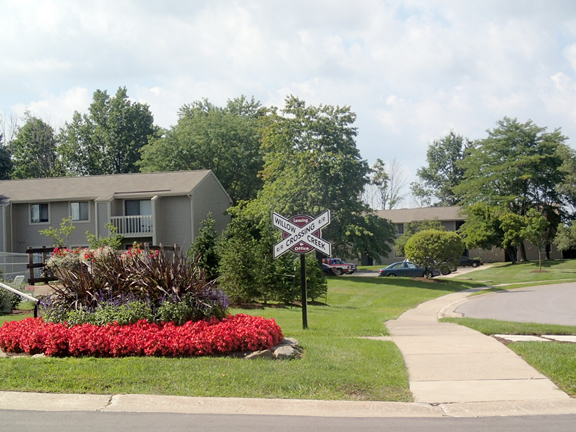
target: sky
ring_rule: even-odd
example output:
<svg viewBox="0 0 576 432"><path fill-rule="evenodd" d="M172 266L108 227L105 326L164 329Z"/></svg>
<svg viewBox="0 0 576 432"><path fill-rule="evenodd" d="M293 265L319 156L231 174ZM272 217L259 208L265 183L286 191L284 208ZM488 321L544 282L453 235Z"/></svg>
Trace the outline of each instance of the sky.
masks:
<svg viewBox="0 0 576 432"><path fill-rule="evenodd" d="M505 116L534 123L551 131L560 128L574 148L576 140L576 0L492 0L414 1L358 0L206 0L99 0L0 0L0 114L5 119L20 118L26 110L58 129L76 112L86 113L96 89L114 94L119 87L126 87L131 100L148 104L157 125L168 128L176 123L179 107L204 98L217 105L242 95L255 98L264 105L282 107L286 95L296 95L311 105L348 105L357 116L357 144L362 157L372 164L379 158L388 163L396 159L409 183L415 180L416 170L425 164L428 145L452 131L472 140L481 139Z"/></svg>

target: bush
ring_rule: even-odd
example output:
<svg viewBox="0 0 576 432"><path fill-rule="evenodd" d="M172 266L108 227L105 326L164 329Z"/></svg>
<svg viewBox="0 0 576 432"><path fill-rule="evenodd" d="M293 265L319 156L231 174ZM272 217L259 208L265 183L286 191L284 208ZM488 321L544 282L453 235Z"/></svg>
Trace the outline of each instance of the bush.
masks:
<svg viewBox="0 0 576 432"><path fill-rule="evenodd" d="M448 269L457 266L464 250L464 246L460 237L454 232L449 232L432 229L421 231L413 235L407 243L405 247L406 257L415 264L428 270L441 270L442 266L448 265Z"/></svg>
<svg viewBox="0 0 576 432"><path fill-rule="evenodd" d="M219 246L220 256L220 285L234 302L238 303L259 301L265 303L272 301L276 301L288 304L300 297L300 270L299 259L297 266L291 253L287 253L276 259L273 258L273 247L281 238L280 232L272 227L271 219L261 220L239 210L234 216ZM309 298L314 299L324 294L327 289L327 282L312 253L307 259L308 290Z"/></svg>
<svg viewBox="0 0 576 432"><path fill-rule="evenodd" d="M18 308L21 300L20 296L2 288L0 288L0 313L4 311L8 312Z"/></svg>
<svg viewBox="0 0 576 432"><path fill-rule="evenodd" d="M134 323L142 319L158 322L172 320L182 323L186 321L213 317L224 318L228 305L227 298L219 291L215 281L207 282L203 272L198 266L196 261L188 261L183 254L145 251L139 248L133 248L122 254L108 247L96 250L85 249L72 251L65 249L56 249L47 266L58 278L58 284L52 284L53 294L43 299L40 305L40 312L48 322L61 322L102 324L108 322Z"/></svg>

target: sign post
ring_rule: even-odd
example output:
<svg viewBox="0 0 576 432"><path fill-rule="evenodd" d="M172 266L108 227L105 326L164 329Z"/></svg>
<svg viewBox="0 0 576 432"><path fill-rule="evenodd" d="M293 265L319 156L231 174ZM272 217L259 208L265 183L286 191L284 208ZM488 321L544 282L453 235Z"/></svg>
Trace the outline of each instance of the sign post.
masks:
<svg viewBox="0 0 576 432"><path fill-rule="evenodd" d="M305 254L316 250L328 256L331 256L331 244L321 238L321 229L330 223L330 211L328 210L315 218L305 215L300 215L294 216L288 219L274 212L272 216L274 226L282 230L284 239L273 247L273 254L275 259L289 251L300 254L301 272L302 319L304 329L308 329L307 316L307 294L306 277Z"/></svg>

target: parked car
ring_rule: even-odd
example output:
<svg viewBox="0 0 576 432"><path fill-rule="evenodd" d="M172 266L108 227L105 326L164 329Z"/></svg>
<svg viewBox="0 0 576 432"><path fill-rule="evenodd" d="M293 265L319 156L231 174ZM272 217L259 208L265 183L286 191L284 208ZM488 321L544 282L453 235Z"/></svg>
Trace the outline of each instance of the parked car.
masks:
<svg viewBox="0 0 576 432"><path fill-rule="evenodd" d="M327 276L334 276L336 275L330 266L326 264L322 263L322 269L323 273Z"/></svg>
<svg viewBox="0 0 576 432"><path fill-rule="evenodd" d="M397 277L424 277L426 273L426 269L419 267L415 264L408 261L404 261L391 264L387 267L379 270L379 276ZM432 276L437 276L440 274L438 271L434 271Z"/></svg>
<svg viewBox="0 0 576 432"><path fill-rule="evenodd" d="M334 273L334 274L339 275L346 274L350 274L354 273L357 269L356 265L352 263L347 263L343 262L340 258L323 258L322 263L330 267Z"/></svg>
<svg viewBox="0 0 576 432"><path fill-rule="evenodd" d="M459 266L468 266L477 267L484 264L483 263L480 259L472 259L466 256L462 256L460 260Z"/></svg>

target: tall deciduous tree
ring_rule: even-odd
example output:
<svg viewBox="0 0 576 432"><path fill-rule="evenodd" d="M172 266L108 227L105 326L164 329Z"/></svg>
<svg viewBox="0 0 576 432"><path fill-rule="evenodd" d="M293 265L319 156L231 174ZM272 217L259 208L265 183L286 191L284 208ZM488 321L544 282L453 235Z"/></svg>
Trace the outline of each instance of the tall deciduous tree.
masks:
<svg viewBox="0 0 576 432"><path fill-rule="evenodd" d="M170 171L196 169L211 169L235 202L255 198L262 184L258 174L263 165L260 143L259 119L266 111L253 98L249 100L243 96L229 101L225 107L218 107L205 100L186 105L180 109L178 123L164 133L162 137L155 139L143 149L141 168L144 172L158 171Z"/></svg>
<svg viewBox="0 0 576 432"><path fill-rule="evenodd" d="M126 88L119 88L114 96L109 96L106 91L97 90L93 96L93 101L90 106L88 115L75 112L71 123L66 123L59 136L60 145L59 149L64 163L70 173L77 175L90 175L138 172L140 168L136 165L140 158L140 151L148 142L148 137L154 134L156 130L153 124L153 117L147 105L129 101Z"/></svg>
<svg viewBox="0 0 576 432"><path fill-rule="evenodd" d="M420 182L415 182L411 184L411 190L414 197L422 202L430 204L434 201L436 206L453 206L458 204L459 199L455 194L453 188L458 185L462 181L464 174L464 169L459 165L466 155L466 150L473 144L467 139L452 132L439 140L435 140L429 147L427 151L427 166L419 168L417 172Z"/></svg>
<svg viewBox="0 0 576 432"><path fill-rule="evenodd" d="M16 137L10 142L10 148L12 155L13 170L11 176L16 179L52 177L62 175L63 171L56 152L57 148L55 134L53 128L42 120L27 113L24 115L24 125L17 128Z"/></svg>
<svg viewBox="0 0 576 432"><path fill-rule="evenodd" d="M8 147L5 143L4 139L4 135L0 132L0 180L5 180L10 178L12 170L12 165L10 149Z"/></svg>
<svg viewBox="0 0 576 432"><path fill-rule="evenodd" d="M322 233L334 246L334 253L346 257L357 257L363 253L373 258L387 255L391 251L388 242L394 238L395 228L390 223L375 216L360 198L368 179L369 168L367 162L361 158L355 142L356 128L352 126L356 117L348 107L321 106L308 106L301 99L291 96L286 99L284 110L274 110L265 118L262 145L264 153L264 168L262 174L264 186L257 199L249 205L249 209L259 212L263 218L269 219L271 210L285 215L308 214L314 217L329 208L332 213L331 223Z"/></svg>
<svg viewBox="0 0 576 432"><path fill-rule="evenodd" d="M404 191L407 180L400 164L394 158L389 162L387 166L381 159L377 159L376 163L371 167L369 178L369 182L365 186L363 194L363 200L373 209L392 209L398 206L404 199L406 195Z"/></svg>
<svg viewBox="0 0 576 432"><path fill-rule="evenodd" d="M459 165L465 170L464 178L461 183L453 188L454 192L461 197L465 205L484 203L491 207L499 208L519 216L525 216L531 208L540 211L550 224L550 241L565 213L563 207L567 203L566 196L556 187L564 182L566 175L561 169L564 163L563 152L567 138L558 130L548 133L545 128L538 127L531 121L524 123L506 117L497 122L497 127L488 131L488 137L477 142L469 148L469 153ZM524 245L520 243L521 259L526 260Z"/></svg>
<svg viewBox="0 0 576 432"><path fill-rule="evenodd" d="M11 117L7 118L0 113L0 180L10 179L13 167L11 158L10 143L13 138L13 134L16 128L16 119Z"/></svg>

